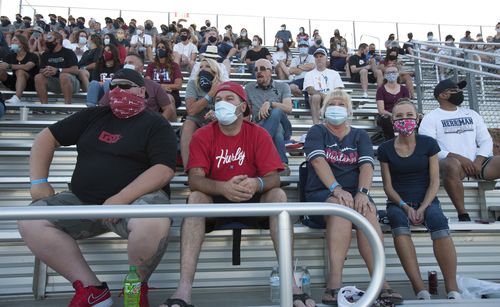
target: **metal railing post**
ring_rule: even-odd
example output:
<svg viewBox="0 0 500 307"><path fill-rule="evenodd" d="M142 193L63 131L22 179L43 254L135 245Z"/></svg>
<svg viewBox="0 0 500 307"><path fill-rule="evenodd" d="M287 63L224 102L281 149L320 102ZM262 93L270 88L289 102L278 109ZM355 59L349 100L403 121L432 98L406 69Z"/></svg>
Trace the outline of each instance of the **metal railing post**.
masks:
<svg viewBox="0 0 500 307"><path fill-rule="evenodd" d="M469 107L473 110L479 113L479 107L477 99L476 79L475 74L475 73L468 71L467 70L466 76L467 84L467 88L469 103ZM472 54L465 52L464 56L466 60L472 60ZM465 66L469 66L469 68L474 69L474 64L472 63L465 63Z"/></svg>
<svg viewBox="0 0 500 307"><path fill-rule="evenodd" d="M292 238L291 231L292 227L289 213L283 210L278 217L279 252L279 262L280 284L280 307L288 307L293 305L292 278L293 278L292 257Z"/></svg>
<svg viewBox="0 0 500 307"><path fill-rule="evenodd" d="M308 25L309 29L308 33L312 33L312 26L311 19L308 19ZM298 42L297 43L298 45Z"/></svg>
<svg viewBox="0 0 500 307"><path fill-rule="evenodd" d="M415 81L416 85L417 101L417 108L419 113L423 113L423 106L422 101L423 97L422 86L422 73L420 57L420 44L415 42L414 43L414 52L416 56L415 61Z"/></svg>
<svg viewBox="0 0 500 307"><path fill-rule="evenodd" d="M400 40L399 33L399 26L397 22L395 23L396 27L396 35L398 42Z"/></svg>
<svg viewBox="0 0 500 307"><path fill-rule="evenodd" d="M263 17L263 42L264 46L266 43L266 19L264 15Z"/></svg>
<svg viewBox="0 0 500 307"><path fill-rule="evenodd" d="M353 41L354 45L353 49L356 49L357 47L356 32L355 21L353 21Z"/></svg>
<svg viewBox="0 0 500 307"><path fill-rule="evenodd" d="M436 25L438 26L438 31L439 41L442 41L441 32L441 24Z"/></svg>
<svg viewBox="0 0 500 307"><path fill-rule="evenodd" d="M458 81L458 69L455 68L453 71L454 71L454 77L453 77L455 82L457 83ZM451 50L451 55L452 57L456 57L456 50L454 49ZM458 66L458 61L456 60L454 60L453 64L456 66Z"/></svg>

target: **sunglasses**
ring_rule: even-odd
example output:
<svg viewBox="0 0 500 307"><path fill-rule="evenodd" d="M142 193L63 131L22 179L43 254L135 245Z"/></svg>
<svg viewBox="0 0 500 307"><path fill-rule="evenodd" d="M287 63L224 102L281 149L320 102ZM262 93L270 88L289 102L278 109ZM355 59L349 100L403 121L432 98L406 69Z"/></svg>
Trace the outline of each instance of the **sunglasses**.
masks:
<svg viewBox="0 0 500 307"><path fill-rule="evenodd" d="M257 72L265 72L267 70L271 71L271 69L263 66L258 66L260 67L255 67L254 71Z"/></svg>
<svg viewBox="0 0 500 307"><path fill-rule="evenodd" d="M109 87L111 90L117 87L121 88L119 89L127 90L137 86L129 84L117 84L111 83L109 86Z"/></svg>

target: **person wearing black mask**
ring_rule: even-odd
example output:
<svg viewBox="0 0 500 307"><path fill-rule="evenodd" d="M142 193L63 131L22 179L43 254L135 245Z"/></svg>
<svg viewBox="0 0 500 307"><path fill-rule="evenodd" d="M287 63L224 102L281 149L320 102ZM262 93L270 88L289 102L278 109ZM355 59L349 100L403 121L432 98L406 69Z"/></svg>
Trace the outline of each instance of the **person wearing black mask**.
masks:
<svg viewBox="0 0 500 307"><path fill-rule="evenodd" d="M495 180L500 178L500 156L493 156L493 142L483 118L476 112L468 108L459 107L465 98L462 90L466 85L466 81L456 83L450 79L445 79L437 84L434 90L434 96L439 103L439 107L425 115L419 127L419 134L427 135L436 139L441 150L438 154L440 162L439 168L441 172L444 187L457 211L459 221L471 221L470 217L464 206L464 190L462 181L466 176L483 180Z"/></svg>
<svg viewBox="0 0 500 307"><path fill-rule="evenodd" d="M154 27L153 23L154 22L150 20L146 20L144 24L144 33L151 36L152 40L152 46L156 46L156 42L158 41L158 31L156 27Z"/></svg>
<svg viewBox="0 0 500 307"><path fill-rule="evenodd" d="M21 29L28 29L32 27L32 20L29 16L25 16L24 18L23 16L23 23L20 28Z"/></svg>
<svg viewBox="0 0 500 307"><path fill-rule="evenodd" d="M20 14L16 14L16 21L13 22L13 24L16 29L20 29L23 24L22 16Z"/></svg>
<svg viewBox="0 0 500 307"><path fill-rule="evenodd" d="M175 44L173 49L174 53L174 60L179 66L183 67L187 66L189 72L191 71L196 62L196 57L198 53L198 48L190 40L190 33L188 29L184 28L180 30L178 38L179 42Z"/></svg>
<svg viewBox="0 0 500 307"><path fill-rule="evenodd" d="M62 47L62 36L57 32L52 31L47 34L45 43L47 51L41 55L40 71L35 77L35 86L40 102L46 104L48 101L48 91L56 93L62 93L64 97L65 103L70 104L72 99L72 95L76 93L80 90L80 83L77 77L79 71L77 66L78 62L76 55L72 50Z"/></svg>
<svg viewBox="0 0 500 307"><path fill-rule="evenodd" d="M313 55L316 50L321 47L326 49L327 48L323 46L323 42L321 36L318 34L316 34L314 38L314 43L313 45L309 47L308 54Z"/></svg>
<svg viewBox="0 0 500 307"><path fill-rule="evenodd" d="M84 28L85 30L85 18L83 17L78 17L77 20L77 26L78 28L83 30Z"/></svg>
<svg viewBox="0 0 500 307"><path fill-rule="evenodd" d="M200 53L205 53L209 45L217 46L218 50L218 55L221 57L216 60L220 63L222 63L226 66L226 70L229 72L231 71L230 60L237 52L236 48L232 47L227 41L223 41L218 44L218 33L214 28L205 33L206 42L200 49Z"/></svg>
<svg viewBox="0 0 500 307"><path fill-rule="evenodd" d="M181 101L179 91L182 87L182 73L179 65L173 61L173 52L167 43L160 41L156 46L156 55L153 62L149 63L145 75L145 79L152 80L160 84L162 88L166 91L171 101L175 101L175 106L179 108ZM175 118L170 120L176 121Z"/></svg>
<svg viewBox="0 0 500 307"><path fill-rule="evenodd" d="M1 16L0 19L1 24L0 29L0 33L1 31L4 35L7 42L10 42L11 37L13 36L16 29L15 28L13 24L12 26L10 19L6 16Z"/></svg>

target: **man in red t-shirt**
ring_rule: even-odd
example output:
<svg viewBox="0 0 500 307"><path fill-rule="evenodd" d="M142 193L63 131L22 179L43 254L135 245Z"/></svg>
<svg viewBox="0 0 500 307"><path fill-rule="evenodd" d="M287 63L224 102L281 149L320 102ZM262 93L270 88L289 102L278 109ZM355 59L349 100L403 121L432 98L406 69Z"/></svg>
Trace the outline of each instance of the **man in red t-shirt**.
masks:
<svg viewBox="0 0 500 307"><path fill-rule="evenodd" d="M282 170L283 166L269 133L261 127L244 119L250 112L245 91L242 86L231 82L224 82L216 89L215 104L215 115L217 120L197 130L191 139L189 161L187 167L191 192L188 199L188 204L225 203L254 203L258 202L269 203L273 202L286 203L288 198L280 186L280 180L278 172ZM277 234L277 216L261 218L239 218L207 219L203 217L193 217L185 218L182 225L181 262L181 275L177 291L161 306L188 306L191 302L191 293L199 255L206 230L210 230L218 224L233 221L260 226L269 223L274 246L278 247ZM295 306L305 307L314 306L314 301L300 291L294 282L293 290Z"/></svg>

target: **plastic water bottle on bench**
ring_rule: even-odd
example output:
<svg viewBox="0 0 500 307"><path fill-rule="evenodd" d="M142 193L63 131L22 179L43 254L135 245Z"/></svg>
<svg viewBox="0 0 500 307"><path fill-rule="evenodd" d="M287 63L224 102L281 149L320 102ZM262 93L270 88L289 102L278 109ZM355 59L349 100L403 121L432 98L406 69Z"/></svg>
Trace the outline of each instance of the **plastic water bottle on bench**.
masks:
<svg viewBox="0 0 500 307"><path fill-rule="evenodd" d="M275 266L272 271L269 279L270 287L270 301L273 303L279 303L280 301L280 278L278 268L279 267Z"/></svg>
<svg viewBox="0 0 500 307"><path fill-rule="evenodd" d="M309 272L306 266L303 266L302 268L303 272L302 277L302 289L303 293L305 293L309 295L311 295L311 277Z"/></svg>

